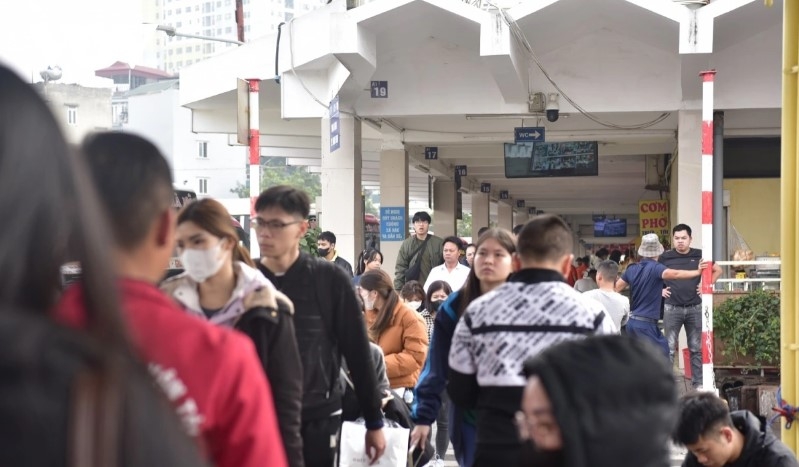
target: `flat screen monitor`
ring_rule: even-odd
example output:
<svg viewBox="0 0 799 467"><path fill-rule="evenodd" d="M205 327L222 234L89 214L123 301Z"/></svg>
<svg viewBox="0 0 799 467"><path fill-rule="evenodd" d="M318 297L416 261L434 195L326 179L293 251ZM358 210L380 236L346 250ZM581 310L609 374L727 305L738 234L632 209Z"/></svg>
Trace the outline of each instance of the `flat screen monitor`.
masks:
<svg viewBox="0 0 799 467"><path fill-rule="evenodd" d="M505 178L571 177L576 176L598 176L598 146L596 141L575 141L571 142L539 143L504 143Z"/></svg>
<svg viewBox="0 0 799 467"><path fill-rule="evenodd" d="M594 219L594 237L627 237L627 223L626 219Z"/></svg>

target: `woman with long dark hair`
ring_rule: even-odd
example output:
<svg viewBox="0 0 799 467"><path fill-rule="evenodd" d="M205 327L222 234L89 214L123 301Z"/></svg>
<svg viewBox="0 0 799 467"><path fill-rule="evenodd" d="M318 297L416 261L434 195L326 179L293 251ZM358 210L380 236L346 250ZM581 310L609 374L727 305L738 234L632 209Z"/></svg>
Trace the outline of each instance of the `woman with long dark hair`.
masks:
<svg viewBox="0 0 799 467"><path fill-rule="evenodd" d="M383 261L382 253L378 250L373 248L368 248L360 253L358 257L353 279L353 283L356 287L359 284L361 276L368 270L379 270Z"/></svg>
<svg viewBox="0 0 799 467"><path fill-rule="evenodd" d="M359 293L364 304L365 319L370 340L382 348L385 356L387 373L391 389L398 390L402 393L415 385L428 350L428 337L421 316L404 304L395 290L390 276L382 270L371 270L362 275L359 287Z"/></svg>
<svg viewBox="0 0 799 467"><path fill-rule="evenodd" d="M293 306L290 300L256 269L248 251L239 244L239 238L231 221L231 216L222 204L215 200L208 198L187 204L178 214L176 234L177 250L185 272L162 283L162 290L173 297L187 312L218 325L239 330L251 338L271 386L283 442L290 466L303 466L301 431L302 382L301 363L295 337L293 321Z"/></svg>
<svg viewBox="0 0 799 467"><path fill-rule="evenodd" d="M0 65L0 212L10 223L0 231L0 268L4 272L0 287L0 420L0 465L98 466L186 466L203 465L195 445L186 435L162 394L157 393L144 366L134 358L127 332L120 312L110 255L109 236L91 182L81 161L68 147L51 112L36 91L8 69ZM61 289L60 266L72 261L79 261L86 298L85 329L81 332L54 325L50 317Z"/></svg>
<svg viewBox="0 0 799 467"><path fill-rule="evenodd" d="M449 369L448 360L449 352L456 324L471 302L505 282L512 271L512 256L515 251L515 244L512 234L504 229L492 228L483 233L476 244L474 264L463 287L450 295L440 306L435 318L433 336L427 361L415 389L415 400L412 412L416 424L411 435L411 442L424 446L430 433L430 427L437 417L442 403L441 393L445 391ZM448 430L459 465L470 466L474 458L476 433L473 414L450 404Z"/></svg>

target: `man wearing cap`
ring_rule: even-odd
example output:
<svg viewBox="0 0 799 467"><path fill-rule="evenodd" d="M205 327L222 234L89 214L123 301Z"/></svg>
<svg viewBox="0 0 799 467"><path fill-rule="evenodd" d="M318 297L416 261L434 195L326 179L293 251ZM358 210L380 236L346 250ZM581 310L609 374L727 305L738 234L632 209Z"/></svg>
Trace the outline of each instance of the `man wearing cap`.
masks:
<svg viewBox="0 0 799 467"><path fill-rule="evenodd" d="M664 280L670 280L689 279L700 276L702 270L708 265L703 261L699 261L697 269L691 270L679 270L671 269L658 262L658 258L665 251L656 234L644 234L638 253L642 258L640 262L629 266L616 284L615 289L619 293L629 285L631 289L631 314L627 323L626 332L633 336L649 340L660 348L666 358L670 355L667 341L657 325L660 315L660 304Z"/></svg>

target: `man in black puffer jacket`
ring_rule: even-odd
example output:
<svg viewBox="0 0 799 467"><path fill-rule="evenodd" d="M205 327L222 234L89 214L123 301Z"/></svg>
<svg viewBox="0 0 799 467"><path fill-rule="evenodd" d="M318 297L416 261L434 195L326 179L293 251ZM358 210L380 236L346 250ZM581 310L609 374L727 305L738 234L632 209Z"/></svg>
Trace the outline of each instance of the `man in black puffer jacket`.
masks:
<svg viewBox="0 0 799 467"><path fill-rule="evenodd" d="M686 446L689 450L682 467L697 467L701 466L718 467L799 467L796 457L771 431L764 419L746 410L729 412L726 403L711 393L694 392L686 395L680 400L680 410L678 426L674 434L675 441Z"/></svg>
<svg viewBox="0 0 799 467"><path fill-rule="evenodd" d="M565 342L551 347L525 363L524 371L528 378L522 401L522 410L516 415L521 438L527 440L522 449L522 465L532 467L665 467L669 465L669 438L676 419L677 393L672 374L661 354L648 342L624 336L612 335Z"/></svg>
<svg viewBox="0 0 799 467"><path fill-rule="evenodd" d="M367 429L365 443L366 453L371 461L376 461L385 450L385 439L382 430L381 396L376 387L374 365L370 356L369 344L362 312L352 286L352 278L347 276L341 268L333 263L299 252L299 242L307 231L310 202L306 192L289 186L274 186L261 193L255 204L256 215L253 220L261 255L257 268L294 303L294 325L303 373L302 433L305 467L330 467L334 464L337 447L335 442L341 425L341 388L339 381L341 358L345 357Z"/></svg>

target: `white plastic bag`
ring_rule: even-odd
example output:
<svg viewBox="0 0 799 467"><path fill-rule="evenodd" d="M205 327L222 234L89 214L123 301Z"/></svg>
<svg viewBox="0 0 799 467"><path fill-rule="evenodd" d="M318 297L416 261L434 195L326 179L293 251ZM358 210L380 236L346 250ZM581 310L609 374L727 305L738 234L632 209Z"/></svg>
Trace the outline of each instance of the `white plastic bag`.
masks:
<svg viewBox="0 0 799 467"><path fill-rule="evenodd" d="M339 458L339 467L369 467L369 460L365 450L365 440L366 428L362 423L345 421L342 425ZM375 465L381 467L407 467L408 445L410 432L407 428L385 426L383 430L386 441L386 451Z"/></svg>

